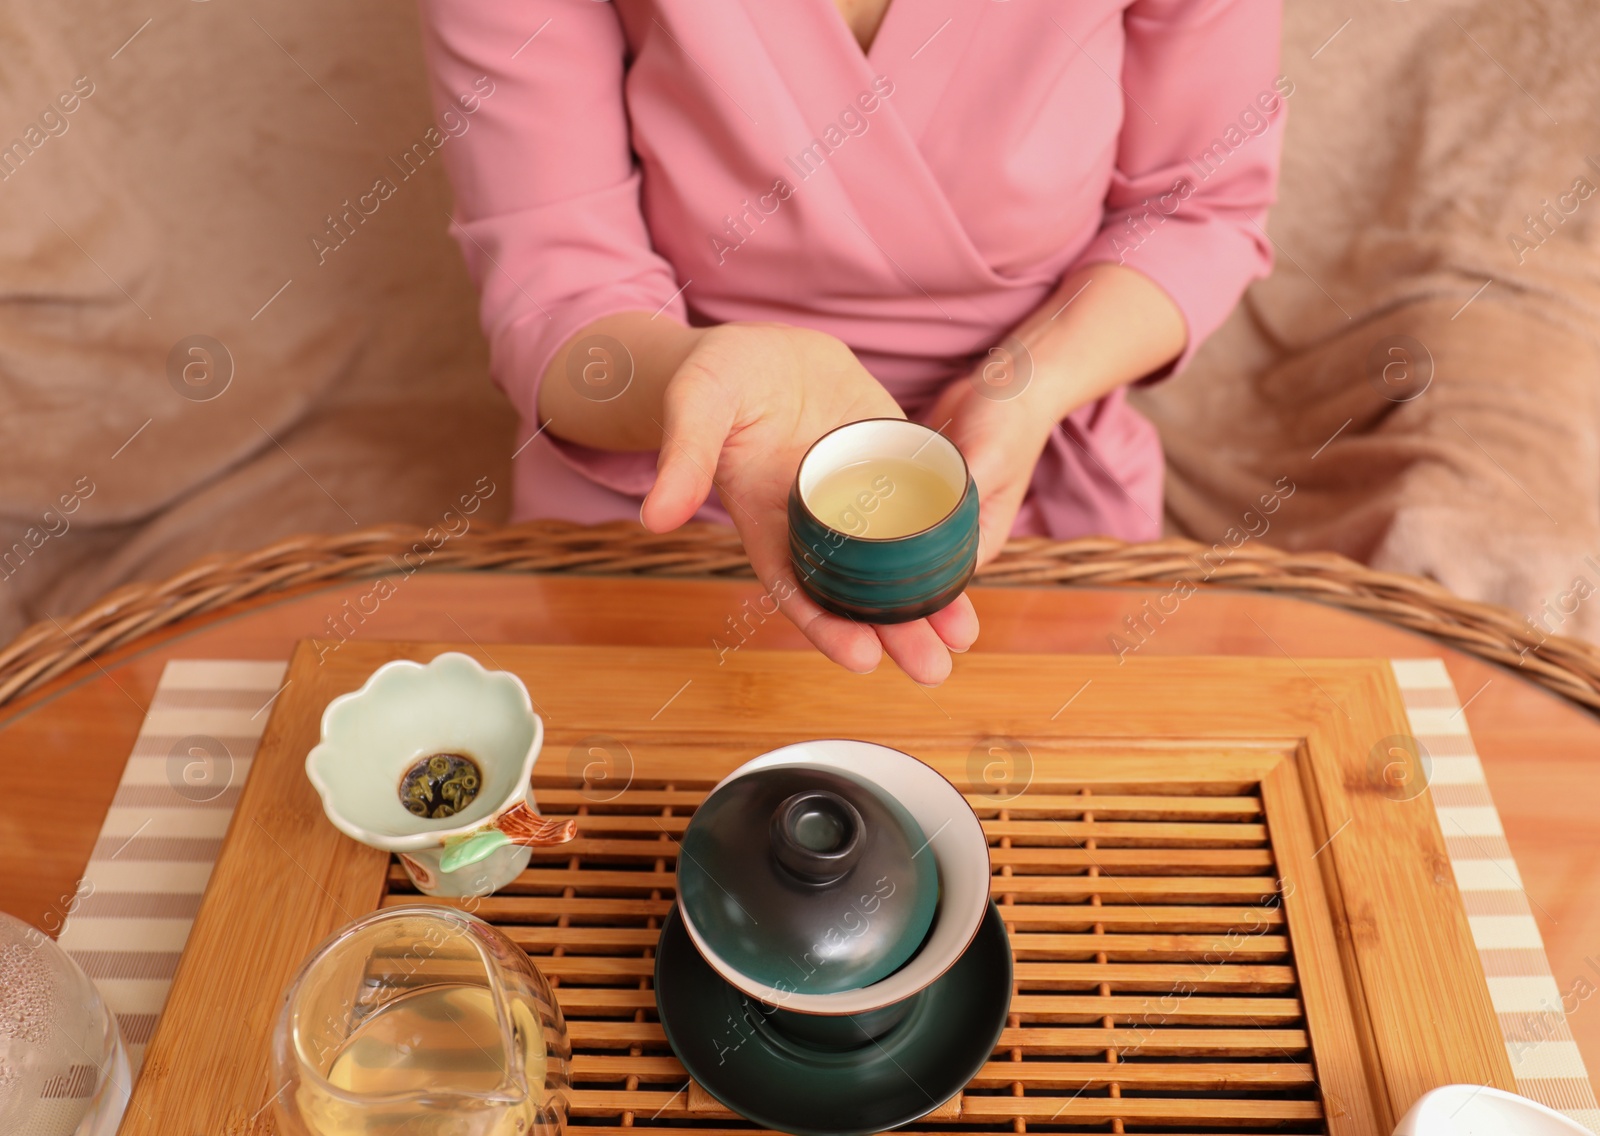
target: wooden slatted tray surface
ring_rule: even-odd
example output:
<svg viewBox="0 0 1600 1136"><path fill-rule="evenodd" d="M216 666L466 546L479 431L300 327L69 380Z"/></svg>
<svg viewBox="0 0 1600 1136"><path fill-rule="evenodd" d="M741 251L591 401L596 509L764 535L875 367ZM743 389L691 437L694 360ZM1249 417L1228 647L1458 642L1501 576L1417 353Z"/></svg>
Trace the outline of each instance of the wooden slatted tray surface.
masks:
<svg viewBox="0 0 1600 1136"><path fill-rule="evenodd" d="M534 782L544 812L578 818L577 841L539 854L515 883L486 899L424 900L389 857L346 840L327 823L300 769L324 705L391 657L432 658L444 645L346 643L336 654L303 645L258 752L122 1132L270 1133L264 1050L281 989L304 955L331 929L377 906L423 901L460 904L505 930L553 980L574 1041L570 1127L597 1136L648 1127L693 1136L726 1136L751 1130L690 1081L664 1041L651 988L655 939L674 899L676 838L711 785L750 756L801 738L848 734L895 745L928 761L965 790L990 839L994 894L1011 934L1017 975L1011 1015L997 1051L965 1091L912 1127L919 1132L1319 1133L1384 1136L1416 1095L1441 1083L1468 1081L1512 1087L1511 1074L1428 797L1398 800L1369 774L1372 747L1404 733L1406 718L1383 661L1159 660L967 656L948 685L931 694L890 673L850 677L809 654L742 652L720 664L712 651L494 647L474 654L524 677L547 724L546 745Z"/></svg>
<svg viewBox="0 0 1600 1136"><path fill-rule="evenodd" d="M1030 796L1005 809L977 794L969 796L991 840L995 895L1011 935L1018 976L1010 1021L996 1057L938 1118L1019 1131L1032 1122L1177 1124L1271 1122L1269 1132L1325 1132L1299 992L1259 796L1096 795L1083 793ZM726 1114L688 1082L657 1024L651 981L654 940L674 898L675 839L706 788L636 784L615 801L603 785L563 788L546 783L538 792L545 812L576 815L581 836L572 846L541 851L531 868L500 894L464 905L505 930L555 983L574 1043L572 1122L577 1130ZM434 902L413 892L403 869L393 864L383 905Z"/></svg>

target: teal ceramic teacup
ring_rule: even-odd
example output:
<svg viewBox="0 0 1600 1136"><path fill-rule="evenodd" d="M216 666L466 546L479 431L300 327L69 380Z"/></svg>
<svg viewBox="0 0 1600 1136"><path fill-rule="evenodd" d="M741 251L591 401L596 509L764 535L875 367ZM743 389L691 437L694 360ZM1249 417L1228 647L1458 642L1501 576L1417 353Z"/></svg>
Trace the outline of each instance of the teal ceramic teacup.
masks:
<svg viewBox="0 0 1600 1136"><path fill-rule="evenodd" d="M958 447L934 430L902 418L866 419L841 426L816 441L802 459L788 502L791 562L801 587L826 610L866 622L887 624L915 620L936 612L959 596L974 571L978 542L978 492Z"/></svg>

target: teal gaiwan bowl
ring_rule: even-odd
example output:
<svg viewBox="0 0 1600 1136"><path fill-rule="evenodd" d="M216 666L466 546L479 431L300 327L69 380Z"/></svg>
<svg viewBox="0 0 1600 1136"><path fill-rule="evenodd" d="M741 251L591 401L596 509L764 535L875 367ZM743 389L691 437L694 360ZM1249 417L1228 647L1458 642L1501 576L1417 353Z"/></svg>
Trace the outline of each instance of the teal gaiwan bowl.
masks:
<svg viewBox="0 0 1600 1136"><path fill-rule="evenodd" d="M919 950L933 922L939 894L937 866L920 827L904 806L853 777L831 770L790 767L758 770L723 784L697 809L681 840L677 882L680 907L696 939L715 952L722 964L759 985L814 995L864 988L893 974Z"/></svg>
<svg viewBox="0 0 1600 1136"><path fill-rule="evenodd" d="M889 624L920 619L941 609L959 596L974 572L978 546L978 491L958 447L937 432L903 418L878 418L848 423L817 439L801 461L788 501L791 562L801 588L826 610L868 623ZM956 500L952 508L933 524L905 535L874 535L874 516L898 488L890 478L879 479L835 515L820 516L816 500L817 486L831 474L850 466L879 460L911 463L939 482Z"/></svg>

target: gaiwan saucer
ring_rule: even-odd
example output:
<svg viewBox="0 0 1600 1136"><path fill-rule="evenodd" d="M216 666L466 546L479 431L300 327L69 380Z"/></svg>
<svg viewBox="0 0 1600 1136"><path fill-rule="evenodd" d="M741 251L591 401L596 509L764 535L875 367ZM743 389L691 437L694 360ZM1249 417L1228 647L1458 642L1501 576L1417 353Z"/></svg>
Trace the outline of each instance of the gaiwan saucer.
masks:
<svg viewBox="0 0 1600 1136"><path fill-rule="evenodd" d="M958 961L923 992L906 1018L882 1037L846 1051L810 1048L773 1029L767 1009L723 980L698 953L675 906L669 914L659 940L655 979L659 1016L669 1043L689 1074L716 1100L756 1124L798 1136L864 1136L900 1126L924 1116L962 1090L993 1053L1006 1022L1011 993L1012 959L1004 924L992 903L976 937Z"/></svg>

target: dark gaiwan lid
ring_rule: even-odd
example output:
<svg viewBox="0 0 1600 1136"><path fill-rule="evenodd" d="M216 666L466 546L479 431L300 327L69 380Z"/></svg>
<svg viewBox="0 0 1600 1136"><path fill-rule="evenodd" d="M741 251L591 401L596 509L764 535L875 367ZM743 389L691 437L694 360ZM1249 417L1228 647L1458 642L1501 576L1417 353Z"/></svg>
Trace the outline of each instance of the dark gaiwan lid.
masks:
<svg viewBox="0 0 1600 1136"><path fill-rule="evenodd" d="M677 895L686 921L721 960L754 981L786 991L825 994L861 988L888 976L915 955L931 926L939 894L936 860L918 823L899 802L861 781L828 769L777 767L748 772L717 789L696 811L681 838Z"/></svg>

